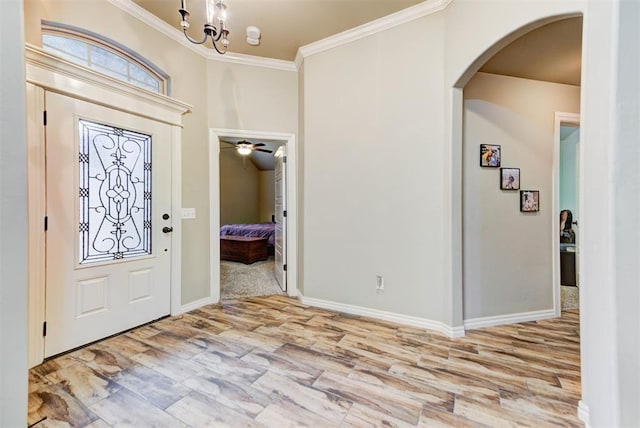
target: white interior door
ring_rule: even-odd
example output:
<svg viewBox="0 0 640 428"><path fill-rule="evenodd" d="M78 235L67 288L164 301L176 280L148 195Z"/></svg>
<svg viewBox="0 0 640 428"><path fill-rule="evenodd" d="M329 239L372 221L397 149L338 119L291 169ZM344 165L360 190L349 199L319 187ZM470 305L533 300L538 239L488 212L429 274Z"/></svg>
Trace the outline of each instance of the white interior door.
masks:
<svg viewBox="0 0 640 428"><path fill-rule="evenodd" d="M286 154L284 146L280 146L275 153L275 214L275 276L282 290L286 292L286 175L285 170Z"/></svg>
<svg viewBox="0 0 640 428"><path fill-rule="evenodd" d="M46 96L47 121L46 132L46 204L48 223L46 235L46 317L45 358L158 318L170 314L171 230L162 231L171 226L171 126L47 91Z"/></svg>

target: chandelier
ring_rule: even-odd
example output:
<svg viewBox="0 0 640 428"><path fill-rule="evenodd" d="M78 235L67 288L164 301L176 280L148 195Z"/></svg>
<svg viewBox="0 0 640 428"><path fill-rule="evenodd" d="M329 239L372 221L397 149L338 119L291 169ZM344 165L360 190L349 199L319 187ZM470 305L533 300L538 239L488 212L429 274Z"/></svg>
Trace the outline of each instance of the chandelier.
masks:
<svg viewBox="0 0 640 428"><path fill-rule="evenodd" d="M227 51L229 43L228 37L229 31L226 27L227 12L226 11L227 7L223 0L205 0L206 4L206 22L204 25L204 37L199 41L190 37L187 33L189 27L188 18L190 14L186 7L186 0L181 0L181 7L178 11L181 16L181 26L186 37L191 43L198 44L203 44L210 38L214 48L218 53L223 54ZM222 47L221 50L216 43L221 41ZM213 24L217 20L219 27Z"/></svg>

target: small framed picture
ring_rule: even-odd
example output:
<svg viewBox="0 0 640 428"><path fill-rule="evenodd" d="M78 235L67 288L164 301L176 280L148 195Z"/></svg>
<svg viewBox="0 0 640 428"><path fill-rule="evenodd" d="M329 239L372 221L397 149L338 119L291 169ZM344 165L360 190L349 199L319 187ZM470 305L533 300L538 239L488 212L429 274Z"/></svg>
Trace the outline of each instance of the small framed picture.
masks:
<svg viewBox="0 0 640 428"><path fill-rule="evenodd" d="M500 168L500 189L505 190L520 190L520 168Z"/></svg>
<svg viewBox="0 0 640 428"><path fill-rule="evenodd" d="M501 145L480 144L480 167L500 167L501 161Z"/></svg>
<svg viewBox="0 0 640 428"><path fill-rule="evenodd" d="M535 212L539 211L539 191L535 190L520 190L520 212Z"/></svg>

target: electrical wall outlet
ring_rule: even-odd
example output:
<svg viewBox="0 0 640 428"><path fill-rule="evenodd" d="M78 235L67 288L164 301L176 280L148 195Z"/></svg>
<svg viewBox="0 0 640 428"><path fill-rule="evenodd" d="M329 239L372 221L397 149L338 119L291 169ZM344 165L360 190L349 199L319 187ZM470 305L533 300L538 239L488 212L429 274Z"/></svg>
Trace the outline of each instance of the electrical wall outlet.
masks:
<svg viewBox="0 0 640 428"><path fill-rule="evenodd" d="M384 290L384 277L379 275L377 276L376 289L377 290Z"/></svg>

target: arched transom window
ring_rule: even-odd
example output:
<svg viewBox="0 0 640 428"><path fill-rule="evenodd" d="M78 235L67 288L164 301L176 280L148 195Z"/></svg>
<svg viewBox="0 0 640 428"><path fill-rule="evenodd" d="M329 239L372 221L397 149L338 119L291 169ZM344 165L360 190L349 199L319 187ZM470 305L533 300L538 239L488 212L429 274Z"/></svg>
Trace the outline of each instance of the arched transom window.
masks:
<svg viewBox="0 0 640 428"><path fill-rule="evenodd" d="M43 21L42 45L45 50L70 61L153 92L169 95L169 76L149 61L121 44L92 32L75 27L57 23Z"/></svg>

